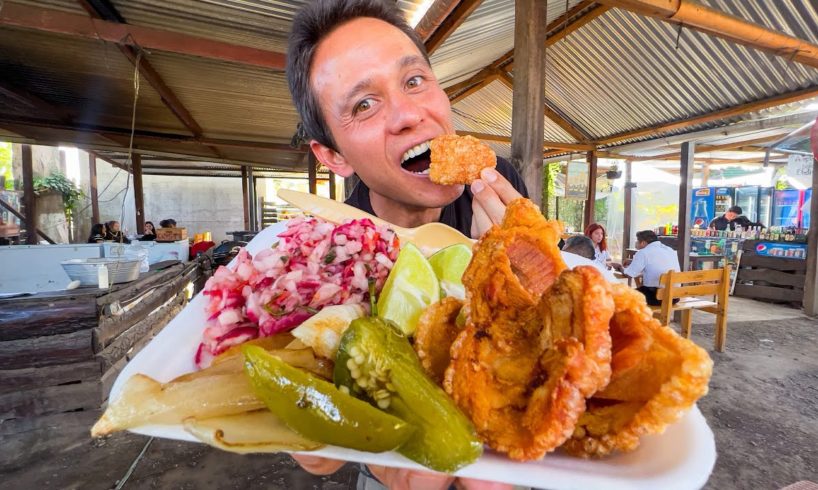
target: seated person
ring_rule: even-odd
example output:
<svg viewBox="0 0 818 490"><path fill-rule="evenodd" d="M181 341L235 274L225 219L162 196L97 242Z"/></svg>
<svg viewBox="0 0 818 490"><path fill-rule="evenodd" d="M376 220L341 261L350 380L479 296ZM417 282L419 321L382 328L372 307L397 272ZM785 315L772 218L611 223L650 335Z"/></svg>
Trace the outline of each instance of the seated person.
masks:
<svg viewBox="0 0 818 490"><path fill-rule="evenodd" d="M594 257L591 258L597 262L602 266L607 268L611 262L610 255L607 249L607 245L606 232L603 226L597 223L593 223L586 228L585 232L585 236L591 239L594 250Z"/></svg>
<svg viewBox="0 0 818 490"><path fill-rule="evenodd" d="M160 222L160 228L175 228L176 226L176 221L173 219L165 219L161 221Z"/></svg>
<svg viewBox="0 0 818 490"><path fill-rule="evenodd" d="M139 241L156 241L156 236L155 227L151 221L145 221L144 234L140 237Z"/></svg>
<svg viewBox="0 0 818 490"><path fill-rule="evenodd" d="M721 216L712 220L707 227L722 231L729 229L730 230L735 230L736 225L738 225L745 229L756 226L764 228L760 223L750 221L746 216L743 216L743 211L741 207L737 206L732 206Z"/></svg>
<svg viewBox="0 0 818 490"><path fill-rule="evenodd" d="M592 240L586 236L582 235L570 236L565 242L561 254L563 259L569 268L573 268L580 265L591 265L598 269L608 281L614 283L618 282L615 276L605 267L598 262L594 260L595 252Z"/></svg>
<svg viewBox="0 0 818 490"><path fill-rule="evenodd" d="M97 223L92 226L89 237L87 243L100 243L104 242L106 238L107 230L105 224L101 223Z"/></svg>
<svg viewBox="0 0 818 490"><path fill-rule="evenodd" d="M660 276L669 270L680 271L678 256L676 251L660 242L654 232L650 230L643 230L636 233L637 241L636 245L637 251L629 265L623 268L619 263L614 266L628 276L633 277L642 276L642 285L636 289L646 296L648 305L657 306L661 305L661 300L657 298L657 292L660 286Z"/></svg>
<svg viewBox="0 0 818 490"><path fill-rule="evenodd" d="M115 241L113 242L129 244L130 240L126 237L125 237L120 228L120 223L114 220L107 223L107 229L106 240Z"/></svg>

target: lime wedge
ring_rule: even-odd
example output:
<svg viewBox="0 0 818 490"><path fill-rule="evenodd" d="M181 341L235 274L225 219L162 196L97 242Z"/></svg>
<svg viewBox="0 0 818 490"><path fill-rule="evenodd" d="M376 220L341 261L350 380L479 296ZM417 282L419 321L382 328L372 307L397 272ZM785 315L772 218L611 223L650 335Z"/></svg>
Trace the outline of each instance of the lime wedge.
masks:
<svg viewBox="0 0 818 490"><path fill-rule="evenodd" d="M471 248L463 244L455 244L444 248L435 253L429 258L429 262L437 277L441 284L441 288L446 296L452 296L463 300L465 296L465 290L462 281L462 277L465 270L471 260L473 254Z"/></svg>
<svg viewBox="0 0 818 490"><path fill-rule="evenodd" d="M424 309L440 299L440 287L439 282L432 267L418 248L411 244L406 244L402 248L382 290L377 306L379 317L395 322L406 335L412 335L415 331L418 320Z"/></svg>

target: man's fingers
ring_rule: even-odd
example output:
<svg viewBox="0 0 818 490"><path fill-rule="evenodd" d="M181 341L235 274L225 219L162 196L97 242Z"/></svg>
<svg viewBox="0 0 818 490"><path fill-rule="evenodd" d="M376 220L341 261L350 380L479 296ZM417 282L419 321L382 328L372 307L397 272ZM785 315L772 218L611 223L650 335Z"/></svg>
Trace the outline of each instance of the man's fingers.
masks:
<svg viewBox="0 0 818 490"><path fill-rule="evenodd" d="M419 489L440 490L444 490L448 488L454 480L454 478L444 474L414 470L386 467L375 465L368 465L370 470L381 482L385 486L390 490L414 490Z"/></svg>
<svg viewBox="0 0 818 490"><path fill-rule="evenodd" d="M492 188L503 204L507 204L516 199L522 197L520 193L514 188L512 184L493 168L484 168L481 172L481 180Z"/></svg>
<svg viewBox="0 0 818 490"><path fill-rule="evenodd" d="M294 454L290 456L307 472L317 475L329 475L334 473L343 466L346 462L314 456Z"/></svg>
<svg viewBox="0 0 818 490"><path fill-rule="evenodd" d="M471 237L478 240L493 224L491 220L479 201L474 200L472 205L473 213L473 217L471 225Z"/></svg>
<svg viewBox="0 0 818 490"><path fill-rule="evenodd" d="M454 486L459 490L512 490L513 486L509 484L479 480L468 478L458 478Z"/></svg>
<svg viewBox="0 0 818 490"><path fill-rule="evenodd" d="M492 223L499 224L504 216L506 205L501 200L493 188L482 180L478 179L471 184L471 188L473 195L473 211L481 207Z"/></svg>

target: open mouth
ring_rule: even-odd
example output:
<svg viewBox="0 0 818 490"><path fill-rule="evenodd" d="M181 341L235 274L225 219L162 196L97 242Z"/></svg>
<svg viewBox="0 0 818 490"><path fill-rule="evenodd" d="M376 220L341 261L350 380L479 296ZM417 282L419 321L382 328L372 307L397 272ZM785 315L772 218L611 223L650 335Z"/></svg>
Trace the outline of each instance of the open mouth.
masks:
<svg viewBox="0 0 818 490"><path fill-rule="evenodd" d="M413 147L405 152L402 158L401 167L405 170L415 174L419 174L423 175L429 173L431 150L428 142L424 142Z"/></svg>

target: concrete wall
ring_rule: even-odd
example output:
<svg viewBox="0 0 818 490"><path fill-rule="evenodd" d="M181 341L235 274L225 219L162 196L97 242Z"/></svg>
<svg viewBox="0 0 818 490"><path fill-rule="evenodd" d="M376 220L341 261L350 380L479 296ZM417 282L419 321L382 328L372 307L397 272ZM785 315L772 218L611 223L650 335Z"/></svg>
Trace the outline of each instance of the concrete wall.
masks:
<svg viewBox="0 0 818 490"><path fill-rule="evenodd" d="M161 219L174 218L178 226L187 228L190 237L210 230L214 242L218 243L227 238L226 231L244 230L243 215L241 178L189 177L145 175L143 180L146 220L151 221L158 227Z"/></svg>

